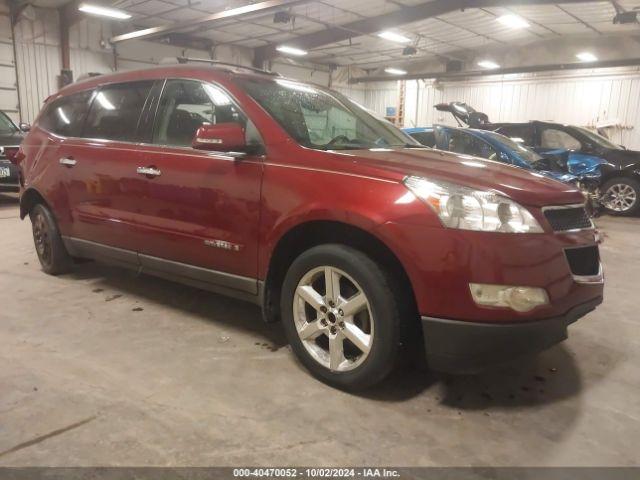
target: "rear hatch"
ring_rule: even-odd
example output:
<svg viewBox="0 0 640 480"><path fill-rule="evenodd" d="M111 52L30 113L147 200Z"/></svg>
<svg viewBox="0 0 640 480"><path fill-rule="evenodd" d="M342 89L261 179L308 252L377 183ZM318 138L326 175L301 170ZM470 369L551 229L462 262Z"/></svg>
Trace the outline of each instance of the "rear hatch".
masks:
<svg viewBox="0 0 640 480"><path fill-rule="evenodd" d="M439 111L451 113L457 121L459 126L465 125L474 128L479 128L490 123L489 118L485 113L476 111L474 108L463 102L452 102L448 103L441 103L434 106Z"/></svg>

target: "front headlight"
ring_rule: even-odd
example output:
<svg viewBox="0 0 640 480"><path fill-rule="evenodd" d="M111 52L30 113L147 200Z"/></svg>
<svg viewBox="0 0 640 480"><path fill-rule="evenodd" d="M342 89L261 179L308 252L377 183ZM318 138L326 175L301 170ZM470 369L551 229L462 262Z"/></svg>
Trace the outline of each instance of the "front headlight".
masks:
<svg viewBox="0 0 640 480"><path fill-rule="evenodd" d="M419 177L410 176L404 180L404 184L414 195L422 200L432 208L446 227L468 230L492 232L515 233L543 233L543 229L530 212L515 202L503 196L487 191L478 190L446 182L429 180Z"/></svg>

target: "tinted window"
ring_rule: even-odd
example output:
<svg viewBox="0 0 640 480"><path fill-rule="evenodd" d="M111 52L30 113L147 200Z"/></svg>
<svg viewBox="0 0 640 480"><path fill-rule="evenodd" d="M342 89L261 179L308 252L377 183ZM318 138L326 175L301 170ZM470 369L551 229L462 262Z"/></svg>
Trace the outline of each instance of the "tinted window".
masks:
<svg viewBox="0 0 640 480"><path fill-rule="evenodd" d="M512 126L504 126L499 128L496 132L505 136L518 143L524 144L529 146L534 144L533 137L533 128L528 125L516 125Z"/></svg>
<svg viewBox="0 0 640 480"><path fill-rule="evenodd" d="M435 147L435 136L434 132L416 132L414 133L410 133L410 136L419 142L423 145L431 147Z"/></svg>
<svg viewBox="0 0 640 480"><path fill-rule="evenodd" d="M541 147L544 148L562 149L573 150L580 150L581 146L580 142L566 132L558 129L551 128L547 128L542 131L541 138Z"/></svg>
<svg viewBox="0 0 640 480"><path fill-rule="evenodd" d="M466 133L458 131L452 131L449 138L449 146L448 150L454 152L489 159L496 160L498 157L496 150L487 143L480 139Z"/></svg>
<svg viewBox="0 0 640 480"><path fill-rule="evenodd" d="M82 128L88 109L92 91L85 91L57 99L49 105L39 121L39 126L44 129L59 135L69 137L76 137L81 135Z"/></svg>
<svg viewBox="0 0 640 480"><path fill-rule="evenodd" d="M161 97L157 115L153 138L153 142L158 144L178 146L191 146L196 131L202 124L237 123L246 128L247 120L245 116L237 107L227 93L216 86L195 81L181 80L168 80Z"/></svg>
<svg viewBox="0 0 640 480"><path fill-rule="evenodd" d="M8 134L13 133L19 131L13 122L4 112L0 112L0 133L4 134Z"/></svg>
<svg viewBox="0 0 640 480"><path fill-rule="evenodd" d="M112 140L127 141L135 141L138 123L147 96L153 84L152 80L125 84L111 85L99 89L93 99L83 133L83 137Z"/></svg>

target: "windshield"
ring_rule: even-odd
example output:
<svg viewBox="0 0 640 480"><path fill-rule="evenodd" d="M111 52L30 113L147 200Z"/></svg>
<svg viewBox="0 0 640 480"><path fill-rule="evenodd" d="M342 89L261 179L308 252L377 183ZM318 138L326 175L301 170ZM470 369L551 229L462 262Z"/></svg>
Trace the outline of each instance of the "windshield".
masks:
<svg viewBox="0 0 640 480"><path fill-rule="evenodd" d="M14 123L11 120L4 112L0 112L0 132L5 134L17 132L18 130Z"/></svg>
<svg viewBox="0 0 640 480"><path fill-rule="evenodd" d="M498 142L504 145L515 154L527 163L532 164L543 158L533 150L503 135L492 132L482 132L488 135Z"/></svg>
<svg viewBox="0 0 640 480"><path fill-rule="evenodd" d="M601 147L609 149L620 149L620 146L615 144L611 142L605 138L585 128L581 127L574 127L581 133L587 137L590 141Z"/></svg>
<svg viewBox="0 0 640 480"><path fill-rule="evenodd" d="M420 147L420 144L387 121L377 118L368 111L342 95L310 85L282 79L256 79L252 78L239 80L247 93L263 107L300 145L310 148L324 150L339 150L390 147Z"/></svg>

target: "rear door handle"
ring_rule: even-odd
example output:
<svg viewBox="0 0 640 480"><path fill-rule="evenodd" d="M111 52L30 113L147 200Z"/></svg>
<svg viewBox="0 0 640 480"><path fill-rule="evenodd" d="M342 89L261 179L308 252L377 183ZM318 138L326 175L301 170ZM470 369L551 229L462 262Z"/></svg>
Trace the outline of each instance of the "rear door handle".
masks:
<svg viewBox="0 0 640 480"><path fill-rule="evenodd" d="M59 159L59 163L67 167L72 167L76 165L77 161L71 157L64 157Z"/></svg>
<svg viewBox="0 0 640 480"><path fill-rule="evenodd" d="M161 171L158 168L151 166L147 167L137 167L137 173L148 177L156 177L161 175Z"/></svg>

